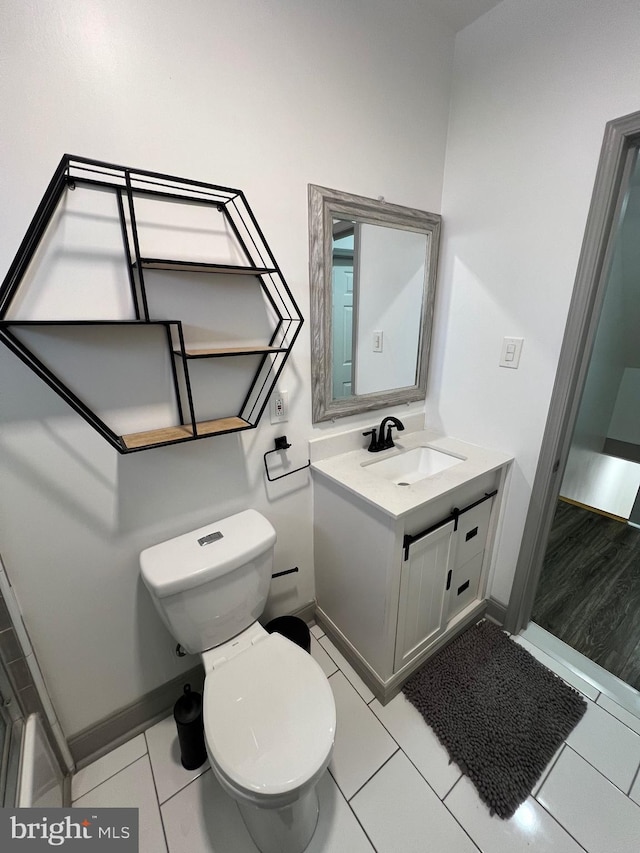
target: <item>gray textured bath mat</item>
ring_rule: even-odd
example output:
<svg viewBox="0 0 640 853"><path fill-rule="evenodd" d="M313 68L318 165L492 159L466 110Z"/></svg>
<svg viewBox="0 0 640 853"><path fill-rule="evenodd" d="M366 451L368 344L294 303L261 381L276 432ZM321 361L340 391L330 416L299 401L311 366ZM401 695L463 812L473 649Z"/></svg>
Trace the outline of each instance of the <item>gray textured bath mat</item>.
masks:
<svg viewBox="0 0 640 853"><path fill-rule="evenodd" d="M470 779L491 812L508 819L528 796L556 751L584 714L587 706L582 696L536 660L492 622L484 621L470 628L433 657L404 684L403 691L408 699L420 712L448 752L450 757Z"/></svg>

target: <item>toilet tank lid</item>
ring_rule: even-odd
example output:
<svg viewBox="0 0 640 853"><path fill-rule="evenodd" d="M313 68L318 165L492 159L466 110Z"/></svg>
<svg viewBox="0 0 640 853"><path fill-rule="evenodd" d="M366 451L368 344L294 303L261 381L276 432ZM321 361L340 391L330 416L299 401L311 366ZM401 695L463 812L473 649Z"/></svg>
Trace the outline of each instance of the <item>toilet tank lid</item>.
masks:
<svg viewBox="0 0 640 853"><path fill-rule="evenodd" d="M142 551L140 557L141 574L146 585L158 598L166 597L194 587L220 577L259 556L275 545L276 532L268 520L257 511L250 509L202 527L198 529L152 546Z"/></svg>

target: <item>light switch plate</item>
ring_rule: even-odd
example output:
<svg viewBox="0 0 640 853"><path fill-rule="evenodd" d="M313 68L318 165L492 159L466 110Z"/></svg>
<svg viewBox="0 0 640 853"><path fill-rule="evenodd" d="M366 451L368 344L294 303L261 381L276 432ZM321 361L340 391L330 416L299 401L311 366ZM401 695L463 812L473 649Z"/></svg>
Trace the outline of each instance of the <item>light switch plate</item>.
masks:
<svg viewBox="0 0 640 853"><path fill-rule="evenodd" d="M499 366L508 368L517 369L519 365L520 357L523 344L525 338L519 337L504 337L503 342Z"/></svg>

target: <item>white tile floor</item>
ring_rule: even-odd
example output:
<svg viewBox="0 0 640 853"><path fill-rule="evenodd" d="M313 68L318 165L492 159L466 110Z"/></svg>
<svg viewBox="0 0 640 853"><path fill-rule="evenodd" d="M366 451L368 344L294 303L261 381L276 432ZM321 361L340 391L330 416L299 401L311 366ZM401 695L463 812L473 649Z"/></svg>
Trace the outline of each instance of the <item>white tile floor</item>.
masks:
<svg viewBox="0 0 640 853"><path fill-rule="evenodd" d="M564 853L636 853L640 848L640 721L570 672L572 682L587 695L588 712L558 752L533 793L509 822L490 816L471 783L458 772L416 710L400 695L383 708L320 629L313 627L312 653L326 672L335 695L338 719L337 734L332 764L319 786L321 817L308 853L425 853L517 853L521 851ZM171 716L83 770L73 778L74 806L137 806L140 810L140 853L257 853L234 803L226 797L207 765L191 773L181 767L174 723ZM546 656L544 662L567 678L567 670ZM544 655L520 637L521 644L538 656Z"/></svg>

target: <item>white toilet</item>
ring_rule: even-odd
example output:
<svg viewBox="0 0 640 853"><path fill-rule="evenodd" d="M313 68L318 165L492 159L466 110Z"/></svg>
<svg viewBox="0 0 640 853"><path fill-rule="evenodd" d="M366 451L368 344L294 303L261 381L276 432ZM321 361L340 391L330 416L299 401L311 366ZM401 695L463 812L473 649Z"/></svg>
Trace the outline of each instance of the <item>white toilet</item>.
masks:
<svg viewBox="0 0 640 853"><path fill-rule="evenodd" d="M318 803L315 787L330 762L335 732L336 716L333 695L326 676L310 654L281 635L267 633L258 622L269 593L276 533L267 519L254 510L248 510L144 550L140 557L141 574L159 613L176 640L190 653L200 653L205 669L203 713L206 745L210 764L223 789L236 800L245 823L257 847L264 853L299 853L309 844L318 820Z"/></svg>

